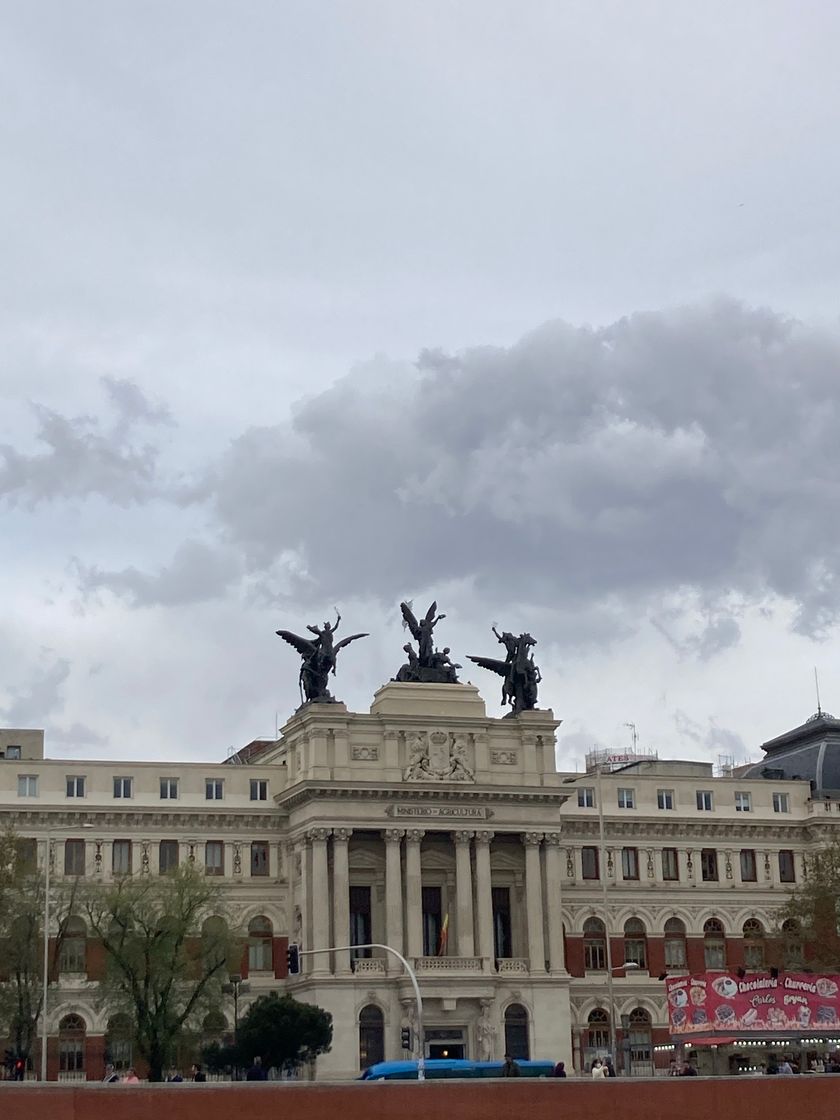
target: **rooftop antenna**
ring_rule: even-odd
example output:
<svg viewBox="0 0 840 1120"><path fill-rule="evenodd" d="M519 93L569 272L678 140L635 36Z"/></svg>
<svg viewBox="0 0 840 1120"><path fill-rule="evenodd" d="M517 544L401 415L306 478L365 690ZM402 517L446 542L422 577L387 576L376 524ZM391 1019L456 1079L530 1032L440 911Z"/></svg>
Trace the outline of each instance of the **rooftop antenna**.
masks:
<svg viewBox="0 0 840 1120"><path fill-rule="evenodd" d="M625 722L624 726L631 730L631 735L633 750L634 754L636 752L638 743L638 737L636 725L632 722Z"/></svg>
<svg viewBox="0 0 840 1120"><path fill-rule="evenodd" d="M822 712L820 699L818 672L816 665L814 668L815 684L817 703L817 712L818 716L822 716Z"/></svg>

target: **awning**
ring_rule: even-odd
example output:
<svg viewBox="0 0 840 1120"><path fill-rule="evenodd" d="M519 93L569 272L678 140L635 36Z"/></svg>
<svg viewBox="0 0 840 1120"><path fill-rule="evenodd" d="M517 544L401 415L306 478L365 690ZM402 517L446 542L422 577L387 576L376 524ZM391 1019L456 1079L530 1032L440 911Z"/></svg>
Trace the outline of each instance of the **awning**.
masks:
<svg viewBox="0 0 840 1120"><path fill-rule="evenodd" d="M731 1044L737 1041L736 1036L716 1036L685 1036L674 1041L679 1041L689 1048L699 1046L718 1046Z"/></svg>

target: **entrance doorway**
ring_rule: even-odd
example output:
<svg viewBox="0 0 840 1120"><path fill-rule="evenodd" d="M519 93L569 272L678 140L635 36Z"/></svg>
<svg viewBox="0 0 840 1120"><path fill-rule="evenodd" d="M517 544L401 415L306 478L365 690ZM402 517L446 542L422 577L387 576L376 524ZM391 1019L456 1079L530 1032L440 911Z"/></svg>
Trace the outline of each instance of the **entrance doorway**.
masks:
<svg viewBox="0 0 840 1120"><path fill-rule="evenodd" d="M446 1059L463 1060L465 1056L465 1047L463 1043L455 1042L435 1042L428 1045L428 1057L431 1059Z"/></svg>

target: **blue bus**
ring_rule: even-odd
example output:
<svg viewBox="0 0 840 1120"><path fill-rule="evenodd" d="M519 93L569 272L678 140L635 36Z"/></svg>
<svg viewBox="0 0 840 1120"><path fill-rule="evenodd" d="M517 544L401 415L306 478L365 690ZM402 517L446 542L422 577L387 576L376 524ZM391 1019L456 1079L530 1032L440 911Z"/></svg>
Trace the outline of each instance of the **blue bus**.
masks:
<svg viewBox="0 0 840 1120"><path fill-rule="evenodd" d="M425 1063L425 1076L427 1080L442 1079L501 1078L503 1061L476 1061L449 1059L427 1059ZM367 1068L360 1075L359 1080L418 1080L417 1061L393 1061L378 1063ZM516 1060L522 1077L549 1077L553 1075L554 1063L550 1061L528 1060Z"/></svg>

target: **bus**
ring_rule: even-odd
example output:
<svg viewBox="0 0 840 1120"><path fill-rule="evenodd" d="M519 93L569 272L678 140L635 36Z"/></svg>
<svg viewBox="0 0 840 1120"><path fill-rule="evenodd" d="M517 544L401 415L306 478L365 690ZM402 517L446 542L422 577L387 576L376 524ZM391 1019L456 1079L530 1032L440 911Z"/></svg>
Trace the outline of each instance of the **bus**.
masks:
<svg viewBox="0 0 840 1120"><path fill-rule="evenodd" d="M503 1061L478 1061L447 1059L426 1059L425 1064L425 1076L427 1080L444 1079L501 1078ZM358 1079L375 1081L392 1080L418 1080L417 1061L392 1061L379 1063L365 1069ZM517 1060L521 1077L539 1078L553 1076L554 1063L550 1061L530 1060Z"/></svg>

